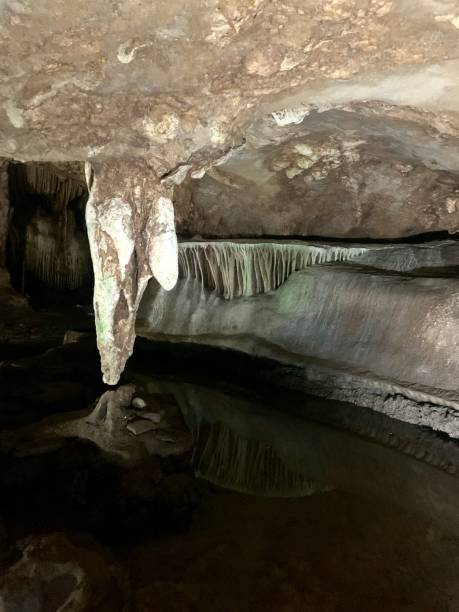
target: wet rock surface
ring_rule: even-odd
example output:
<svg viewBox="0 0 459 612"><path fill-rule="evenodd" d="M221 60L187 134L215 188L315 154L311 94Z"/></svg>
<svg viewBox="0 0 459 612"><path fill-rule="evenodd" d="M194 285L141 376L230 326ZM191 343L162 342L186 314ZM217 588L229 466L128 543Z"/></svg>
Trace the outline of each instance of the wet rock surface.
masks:
<svg viewBox="0 0 459 612"><path fill-rule="evenodd" d="M402 245L322 244L318 242L237 240L227 240L184 242L180 251L180 277L176 287L168 293L155 284L149 285L139 312L137 333L147 338L225 347L276 360L285 369L284 384L326 397L366 406L406 421L431 427L458 438L459 392L457 387L459 359L457 308L459 297L457 274L458 252L454 241Z"/></svg>
<svg viewBox="0 0 459 612"><path fill-rule="evenodd" d="M114 562L109 553L96 544L92 539L82 535L58 533L44 536L30 536L19 543L20 559L0 576L0 603L4 612L57 612L63 610L71 610L77 612L100 610L106 612L117 610L122 611L128 610L129 589L126 578Z"/></svg>
<svg viewBox="0 0 459 612"><path fill-rule="evenodd" d="M58 404L54 406L55 415L18 429L10 429L0 435L1 486L6 491L1 513L10 520L21 517L35 527L85 530L113 544L134 541L145 535L185 529L189 523L193 509L199 498L190 466L191 437L184 426L178 408L170 399L157 395L152 398L168 416L152 428L132 434L128 424L143 421L130 405L134 387L127 385L116 391L106 391L92 412L86 410L64 414L60 413ZM30 506L38 510L33 518L28 515Z"/></svg>

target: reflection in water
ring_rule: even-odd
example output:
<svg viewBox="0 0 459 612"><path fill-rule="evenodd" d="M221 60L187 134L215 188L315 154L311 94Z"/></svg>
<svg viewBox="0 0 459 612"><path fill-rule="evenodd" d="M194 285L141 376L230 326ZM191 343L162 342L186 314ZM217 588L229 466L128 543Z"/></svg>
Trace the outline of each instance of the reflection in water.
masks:
<svg viewBox="0 0 459 612"><path fill-rule="evenodd" d="M91 590L91 602L99 612L202 612L457 612L459 595L458 443L443 436L354 406L313 398L253 382L249 363L241 358L219 364L225 375L218 376L202 355L187 357L182 346L171 358L132 360L125 381L136 384L150 411L164 412L160 427L128 439L134 445L148 438L155 452L161 447L165 456L146 457L142 451L139 464L125 466L96 446L107 439L93 437L88 444L82 428L72 428L72 423L86 422L87 410L62 415L61 403L68 408L76 396L72 385L51 418L44 419L38 408L28 418L32 425L4 431L4 446L15 451L4 455L0 473L1 511L14 541L16 532L34 537L47 569L52 556L42 544L41 531L84 532L78 547L100 556L100 568L117 568L116 584L126 585L132 607L98 606ZM49 394L74 377L88 381L83 369L96 370L75 343L7 371L15 390L28 393L22 405L33 405L31 381L47 376ZM221 488L195 480L189 467L189 433L184 431L184 419L194 438L193 462L196 473ZM165 380L144 374L153 361ZM95 565L88 574L95 583L104 578ZM244 370L246 386L234 387L239 371ZM28 582L22 583L29 599L34 593ZM102 587L113 594L113 581Z"/></svg>
<svg viewBox="0 0 459 612"><path fill-rule="evenodd" d="M195 440L194 465L197 475L223 487L241 492L281 497L298 497L331 490L343 491L398 505L410 511L433 520L440 525L459 534L457 506L459 501L459 449L456 443L436 434L379 415L375 416L378 441L362 435L361 422L353 415L338 415L342 407L321 400L321 423L310 419L308 403L315 409L314 400L298 399L296 403L288 402L288 410L273 399L261 401L239 397L206 387L185 383L161 383L163 391L174 395ZM366 417L365 432L373 430ZM340 419L347 429L335 427Z"/></svg>
<svg viewBox="0 0 459 612"><path fill-rule="evenodd" d="M154 599L157 611L244 612L457 612L459 593L458 445L445 437L356 407L271 389L268 393L247 387L234 390L224 383L220 388L169 380L153 383L156 391L173 395L196 442L193 457L196 473L222 488L208 487L203 506L196 514L186 538L176 537L166 542L140 545L125 560L140 588L137 592L138 610L147 610Z"/></svg>
<svg viewBox="0 0 459 612"><path fill-rule="evenodd" d="M311 494L318 490L317 485L300 472L293 471L271 445L255 438L245 438L240 436L223 423L217 422L206 426L198 427L195 433L195 449L193 455L193 461L196 475L204 478L213 483L236 491L253 494L272 496L299 496Z"/></svg>

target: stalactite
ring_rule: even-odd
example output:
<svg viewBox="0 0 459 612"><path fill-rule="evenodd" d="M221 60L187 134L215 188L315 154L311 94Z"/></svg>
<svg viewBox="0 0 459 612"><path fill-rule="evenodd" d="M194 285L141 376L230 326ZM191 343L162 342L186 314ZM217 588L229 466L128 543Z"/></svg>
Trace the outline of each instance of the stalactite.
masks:
<svg viewBox="0 0 459 612"><path fill-rule="evenodd" d="M55 233L55 228L51 220L40 219L27 226L25 240L25 253L24 262L26 273L30 273L48 286L60 289L76 289L84 285L91 276L91 261L87 245L77 238L72 231L63 245Z"/></svg>
<svg viewBox="0 0 459 612"><path fill-rule="evenodd" d="M250 296L275 290L288 279L293 272L302 270L311 265L350 260L364 253L365 247L351 247L327 245L316 245L296 243L289 244L277 242L252 242L214 241L212 242L181 242L179 250L179 277L184 278L196 278L205 287L215 291L227 299L231 299L242 296Z"/></svg>
<svg viewBox="0 0 459 612"><path fill-rule="evenodd" d="M83 185L69 178L63 178L57 175L45 166L36 164L28 164L23 166L23 178L25 182L25 189L30 192L44 195L53 196L59 209L64 209L68 204L71 201L85 193L85 189Z"/></svg>
<svg viewBox="0 0 459 612"><path fill-rule="evenodd" d="M53 167L47 164L10 164L9 178L11 191L14 195L14 204L17 216L13 220L14 231L10 236L10 255L14 263L22 268L22 276L26 278L30 275L53 288L73 290L83 286L91 277L91 264L88 245L85 235L77 229L76 208L70 209L69 205L79 199L84 205L85 187L71 178L57 175Z"/></svg>
<svg viewBox="0 0 459 612"><path fill-rule="evenodd" d="M325 489L304 476L300 471L292 470L270 445L259 439L242 437L238 435L225 424L218 422L199 426L195 432L195 449L193 455L193 463L196 474L216 484L241 492L253 494L283 497L300 496L308 495Z"/></svg>
<svg viewBox="0 0 459 612"><path fill-rule="evenodd" d="M123 161L85 166L90 194L86 210L86 219L95 279L94 299L97 339L104 381L109 384L116 384L132 351L135 338L135 318L140 301L150 277L155 277L165 290L174 287L178 274L177 250L172 199L172 188L161 184L154 170L142 161Z"/></svg>
<svg viewBox="0 0 459 612"><path fill-rule="evenodd" d="M6 249L9 219L9 206L8 187L7 162L0 160L0 285L2 284L3 270L6 263Z"/></svg>

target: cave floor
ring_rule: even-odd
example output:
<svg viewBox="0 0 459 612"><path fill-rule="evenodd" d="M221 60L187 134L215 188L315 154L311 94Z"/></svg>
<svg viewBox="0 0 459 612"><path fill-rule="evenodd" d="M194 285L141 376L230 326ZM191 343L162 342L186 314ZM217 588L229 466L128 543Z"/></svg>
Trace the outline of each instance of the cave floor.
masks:
<svg viewBox="0 0 459 612"><path fill-rule="evenodd" d="M68 319L65 315L55 328L37 325L39 342L33 347L27 342L4 343L0 372L1 411L0 443L0 601L5 612L56 612L73 592L69 611L126 612L373 611L456 611L459 592L459 522L457 518L459 452L455 441L366 410L249 382L253 371L271 364L226 352L140 343L121 382L135 384L142 398L174 398L183 417L167 417L173 425L165 444L177 445L178 429L194 433L194 446L127 466L116 463L106 450L76 436L63 439L57 428L54 442L39 446L40 431L56 419L68 423L76 415L87 415L102 392L94 336L90 332L61 345ZM211 447L218 457L223 438L230 448L247 448L247 463L231 467L229 460L216 466L206 463L205 449ZM303 490L272 496L271 460L281 487L292 482L292 472L304 470ZM259 480L260 464L251 464L252 446L265 462ZM21 441L16 451L5 451L4 441ZM91 328L90 319L79 318L82 330ZM279 463L266 458L273 448ZM83 576L79 592L76 577ZM265 483L268 494L260 495Z"/></svg>

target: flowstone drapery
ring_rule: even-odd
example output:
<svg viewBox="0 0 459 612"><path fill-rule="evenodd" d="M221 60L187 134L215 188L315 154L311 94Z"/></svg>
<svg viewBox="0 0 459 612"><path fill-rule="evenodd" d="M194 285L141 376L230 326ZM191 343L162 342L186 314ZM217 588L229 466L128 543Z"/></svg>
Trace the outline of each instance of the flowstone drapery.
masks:
<svg viewBox="0 0 459 612"><path fill-rule="evenodd" d="M150 278L155 277L164 289L168 290L174 287L178 273L178 259L171 189L161 184L155 172L144 162L117 161L86 166L86 176L89 192L86 214L87 227L95 278L94 299L97 339L104 381L108 384L116 384L127 360L132 353L135 337L135 318L141 298Z"/></svg>
<svg viewBox="0 0 459 612"><path fill-rule="evenodd" d="M218 241L182 242L179 249L179 276L186 279L197 278L203 286L214 290L226 299L232 299L243 296L251 296L275 290L284 283L293 272L303 270L312 265L334 262L341 262L351 260L365 253L365 247L361 246L307 244L299 242L295 243L277 242L222 240Z"/></svg>

